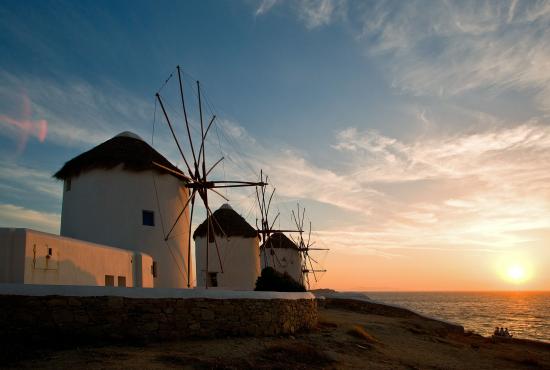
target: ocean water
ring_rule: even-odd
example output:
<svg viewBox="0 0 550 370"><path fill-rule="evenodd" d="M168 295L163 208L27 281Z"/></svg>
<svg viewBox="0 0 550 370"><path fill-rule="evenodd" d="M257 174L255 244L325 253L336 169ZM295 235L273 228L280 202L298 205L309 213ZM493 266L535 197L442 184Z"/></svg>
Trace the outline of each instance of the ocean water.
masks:
<svg viewBox="0 0 550 370"><path fill-rule="evenodd" d="M500 326L507 327L514 337L550 342L550 292L395 292L363 292L373 300L404 307L433 318L440 319L462 325L465 329L487 336L492 335L495 327Z"/></svg>

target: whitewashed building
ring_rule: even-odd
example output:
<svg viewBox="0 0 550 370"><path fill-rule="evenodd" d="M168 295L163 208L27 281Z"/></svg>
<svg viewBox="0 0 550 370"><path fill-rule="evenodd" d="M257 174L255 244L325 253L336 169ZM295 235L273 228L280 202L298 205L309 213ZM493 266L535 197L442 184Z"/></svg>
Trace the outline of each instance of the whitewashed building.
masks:
<svg viewBox="0 0 550 370"><path fill-rule="evenodd" d="M153 287L152 260L151 256L141 252L129 251L28 229L16 228L0 228L0 283L55 285L82 285L97 286L142 287L149 288Z"/></svg>
<svg viewBox="0 0 550 370"><path fill-rule="evenodd" d="M185 211L169 237L165 240L169 230L175 222L187 201L190 193L182 180L168 171L153 164L154 161L171 170L181 172L175 166L138 136L129 132L124 132L82 154L67 162L54 176L64 182L61 222L61 236L118 248L127 251L132 255L136 253L143 253L152 257L153 286L163 288L189 288L188 278L192 274L188 271L189 241L189 209Z"/></svg>
<svg viewBox="0 0 550 370"><path fill-rule="evenodd" d="M257 279L260 274L260 261L259 240L257 232L244 218L231 208L230 204L224 204L210 217L197 227L193 235L195 241L197 268L197 287L219 288L233 290L253 290ZM210 235L207 243L208 225L211 220ZM206 250L208 246L208 269L206 259ZM216 238L218 249L217 251L214 238Z"/></svg>
<svg viewBox="0 0 550 370"><path fill-rule="evenodd" d="M262 246L261 257L261 263L263 268L268 267L273 267L277 272L286 273L296 281L303 284L302 257L300 252L295 243L282 233L274 233L269 238Z"/></svg>

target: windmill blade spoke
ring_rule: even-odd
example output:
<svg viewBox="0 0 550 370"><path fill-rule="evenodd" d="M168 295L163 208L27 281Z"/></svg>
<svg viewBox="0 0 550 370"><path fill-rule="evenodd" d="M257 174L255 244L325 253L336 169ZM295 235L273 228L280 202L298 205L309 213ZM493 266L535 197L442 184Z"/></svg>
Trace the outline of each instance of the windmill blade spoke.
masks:
<svg viewBox="0 0 550 370"><path fill-rule="evenodd" d="M275 223L280 215L280 213L278 213L274 219L271 225L270 229L273 229Z"/></svg>
<svg viewBox="0 0 550 370"><path fill-rule="evenodd" d="M169 239L170 235L175 228L181 217L185 211L191 200L194 199L196 190L193 190L192 194L187 200L183 208L177 217L174 223L165 237L165 241Z"/></svg>
<svg viewBox="0 0 550 370"><path fill-rule="evenodd" d="M267 183L257 182L249 181L229 180L214 180L216 181L211 181L211 183L218 184L241 184L251 186L260 186L267 185Z"/></svg>
<svg viewBox="0 0 550 370"><path fill-rule="evenodd" d="M260 210L260 211L262 215L262 220L263 218L263 210L261 204L260 198L259 196L258 187L255 188L256 192L256 196Z"/></svg>
<svg viewBox="0 0 550 370"><path fill-rule="evenodd" d="M187 181L191 180L182 172L179 172L169 168L161 164L154 161L150 162L155 166L163 169L164 170L173 174L177 177L186 181Z"/></svg>
<svg viewBox="0 0 550 370"><path fill-rule="evenodd" d="M191 202L191 206L189 223L188 244L188 254L187 256L188 268L187 270L188 274L187 285L189 289L190 287L191 271L191 235L192 223L194 211L194 204L195 200L193 195Z"/></svg>
<svg viewBox="0 0 550 370"><path fill-rule="evenodd" d="M224 160L224 157L222 157L207 171L206 176L208 176L213 169L221 162Z"/></svg>
<svg viewBox="0 0 550 370"><path fill-rule="evenodd" d="M199 152L199 163L201 159L201 153L203 150L204 144L206 140L207 135L215 119L216 119L216 115L213 115L205 131L204 132L201 142L201 146Z"/></svg>
<svg viewBox="0 0 550 370"><path fill-rule="evenodd" d="M208 215L206 219L210 221L207 221L212 228L213 237L216 250L219 263L220 267L220 272L222 273L224 272L222 259L221 258L218 243L216 237L215 229L214 227L213 220L215 220L215 218L211 210L207 204L207 209L208 211L206 215L210 214L209 218ZM225 234L223 230L217 221L216 222L221 231Z"/></svg>
<svg viewBox="0 0 550 370"><path fill-rule="evenodd" d="M203 179L206 180L206 165L205 144L204 146L205 137L203 121L202 105L200 87L200 82L196 81L197 86L197 90L199 110L200 119L201 133L201 149L199 153L199 162L203 163L202 164L202 167ZM201 152L202 154L202 161L201 158Z"/></svg>
<svg viewBox="0 0 550 370"><path fill-rule="evenodd" d="M311 222L310 220L309 227L308 240L306 245L309 247L310 246L311 230Z"/></svg>
<svg viewBox="0 0 550 370"><path fill-rule="evenodd" d="M290 238L294 244L297 244L297 240L296 242L293 237L291 236L293 235L289 235Z"/></svg>
<svg viewBox="0 0 550 370"><path fill-rule="evenodd" d="M299 229L299 224L297 220L295 215L294 210L290 211L292 212L292 217L298 229Z"/></svg>
<svg viewBox="0 0 550 370"><path fill-rule="evenodd" d="M216 190L212 188L213 189L208 189L210 190L228 202L229 202L229 199L222 194Z"/></svg>
<svg viewBox="0 0 550 370"><path fill-rule="evenodd" d="M249 187L254 186L257 184L249 183L242 183L240 184L219 185L215 185L210 188L232 188L245 187Z"/></svg>
<svg viewBox="0 0 550 370"><path fill-rule="evenodd" d="M270 207L272 200L273 197L276 190L276 188L274 188L270 196L267 207L266 218L267 218L270 208Z"/></svg>
<svg viewBox="0 0 550 370"><path fill-rule="evenodd" d="M186 165L189 172L190 176L192 176L192 172L191 169L178 140L175 133L163 103L159 93L156 93L157 100L159 101L162 110L165 117L167 123L169 127L174 140L175 140L176 144L181 155Z"/></svg>
<svg viewBox="0 0 550 370"><path fill-rule="evenodd" d="M314 263L319 264L317 260L316 260L312 257L311 256L309 253L307 255L309 259L311 259Z"/></svg>
<svg viewBox="0 0 550 370"><path fill-rule="evenodd" d="M310 259L308 255L307 257L308 257L309 264L310 262L311 271L313 274L315 281L316 283L317 281L317 279L316 272L311 261L311 257Z"/></svg>
<svg viewBox="0 0 550 370"><path fill-rule="evenodd" d="M178 64L177 68L179 84L181 100L184 114L184 118L190 146L193 157L193 158L195 169L197 169L197 161L191 135L189 125L186 108L184 95L183 90L183 85L181 77L180 68Z"/></svg>

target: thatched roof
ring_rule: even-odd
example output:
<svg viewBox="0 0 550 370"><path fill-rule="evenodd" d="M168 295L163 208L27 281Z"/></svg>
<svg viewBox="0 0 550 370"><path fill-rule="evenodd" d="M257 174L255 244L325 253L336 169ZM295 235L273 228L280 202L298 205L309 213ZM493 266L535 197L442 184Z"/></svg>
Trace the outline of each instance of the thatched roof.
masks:
<svg viewBox="0 0 550 370"><path fill-rule="evenodd" d="M84 172L94 169L110 169L122 164L124 170L139 172L149 170L154 170L160 173L171 173L152 164L153 161L177 172L181 172L178 168L171 163L162 155L136 135L130 132L124 132L116 136L66 162L62 168L54 174L54 177L62 180L77 176Z"/></svg>
<svg viewBox="0 0 550 370"><path fill-rule="evenodd" d="M265 248L275 248L294 249L298 249L297 245L284 234L279 232L271 235L270 236L267 241L263 244Z"/></svg>
<svg viewBox="0 0 550 370"><path fill-rule="evenodd" d="M227 237L238 236L249 238L253 238L258 236L257 232L244 218L231 208L228 204L224 204L217 210L213 214L213 218L210 228L213 224L213 231L215 235ZM193 234L193 238L202 237L206 237L210 216L204 222L199 225Z"/></svg>

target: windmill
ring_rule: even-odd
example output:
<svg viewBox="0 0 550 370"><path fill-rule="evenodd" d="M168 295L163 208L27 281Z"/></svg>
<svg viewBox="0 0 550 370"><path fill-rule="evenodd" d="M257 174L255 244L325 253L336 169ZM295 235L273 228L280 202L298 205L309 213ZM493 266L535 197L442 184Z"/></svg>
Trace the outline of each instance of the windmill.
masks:
<svg viewBox="0 0 550 370"><path fill-rule="evenodd" d="M154 161L153 165L173 174L185 182L185 187L189 189L190 194L181 211L165 236L167 241L186 210L190 205L189 230L191 230L196 198L198 196L207 213L207 241L210 242L210 236L213 235L213 240L215 245L220 268L223 274L223 267L214 230L215 219L209 205L209 191L228 201L227 197L215 189L258 186L264 186L268 183L246 181L210 180L208 175L225 159L222 157L211 165L207 165L205 144L207 136L217 116L213 114L206 126L203 117L203 106L201 98L201 91L200 82L196 80L196 90L200 127L200 144L197 151L193 141L188 116L180 65L176 66L179 87L178 92L181 102L181 107L187 135L187 157L174 129L173 122L170 118L159 90L155 95L156 100L159 104L166 122L170 130L171 134L185 165L187 172L174 170ZM190 263L191 259L191 231L188 235L187 278L187 286L190 287L191 271ZM206 269L208 270L209 248L206 247ZM163 88L174 75L171 74L165 82ZM206 289L209 283L205 283ZM210 271L206 271L207 276Z"/></svg>
<svg viewBox="0 0 550 370"><path fill-rule="evenodd" d="M309 224L309 229L307 243L304 239L304 234L305 208L301 209L298 203L297 213L292 210L291 215L297 229L274 229L274 226L280 215L280 211L276 214L272 221L270 221L270 208L276 190L275 188L270 192L267 191L268 176L264 177L263 170L260 173L260 183L264 184L256 188L256 196L261 218L256 220L256 226L262 243L262 247L261 253L264 257L263 266L266 267L270 264L274 266L280 263L272 247L269 256L266 250L266 243L272 235L286 233L290 234L290 239L296 246L301 257L300 276L300 283L309 287L309 274L313 274L316 283L318 281L317 274L326 272L325 269L314 268L314 264L319 266L319 262L310 255L310 251L315 250L329 250L325 248L313 248L315 242L311 242L311 221ZM298 234L296 240L292 235ZM273 259L268 262L268 258Z"/></svg>
<svg viewBox="0 0 550 370"><path fill-rule="evenodd" d="M310 280L309 275L312 274L315 282L318 282L318 278L317 273L322 273L326 272L326 269L320 269L315 267L321 264L311 256L310 251L315 250L319 251L323 250L328 251L328 248L312 248L316 243L311 241L311 237L312 225L310 220L309 225L309 229L307 233L307 242L304 237L305 207L301 209L299 202L297 205L297 212L291 211L292 217L298 230L298 236L296 240L291 235L290 238L296 244L301 255L302 265L302 279L301 283L309 289L310 285Z"/></svg>
<svg viewBox="0 0 550 370"><path fill-rule="evenodd" d="M263 169L260 172L260 179L259 183L264 184L256 187L256 198L260 212L260 220L256 219L256 227L260 238L261 248L260 253L264 255L263 267L268 267L268 257L265 250L267 242L271 235L278 233L282 233L286 232L290 233L295 232L299 232L299 230L290 230L274 229L274 225L279 218L280 212L276 214L272 221L269 220L271 205L276 189L275 187L270 193L267 191L268 181L268 176L264 177ZM271 259L275 258L273 251L271 251ZM271 264L275 264L274 260ZM258 225L258 220L261 223Z"/></svg>

